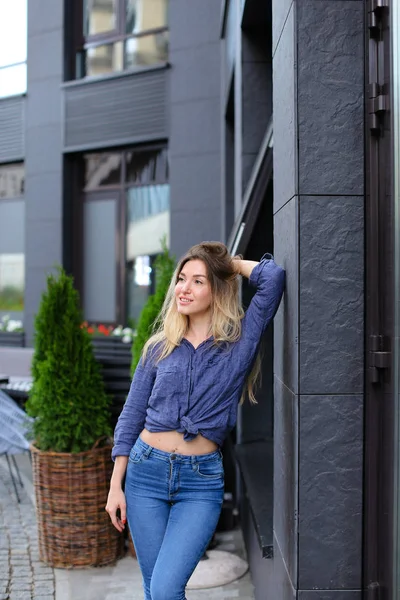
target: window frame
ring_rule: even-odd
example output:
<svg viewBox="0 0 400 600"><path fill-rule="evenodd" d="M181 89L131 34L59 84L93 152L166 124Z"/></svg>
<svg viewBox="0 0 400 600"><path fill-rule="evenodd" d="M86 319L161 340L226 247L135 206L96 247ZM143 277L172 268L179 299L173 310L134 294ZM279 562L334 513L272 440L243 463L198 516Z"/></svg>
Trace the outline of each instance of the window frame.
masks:
<svg viewBox="0 0 400 600"><path fill-rule="evenodd" d="M90 49L102 46L120 43L124 45L127 40L132 39L136 39L170 31L167 23L163 26L156 27L148 29L135 33L126 33L126 17L125 4L126 0L116 0L117 9L116 10L117 16L116 20L117 28L109 31L90 35L86 35L84 30L85 24L84 14L85 0L80 0L78 14L80 11L80 17L75 18L75 37L76 41L75 46L75 59L74 80L91 79L101 77L101 75L84 75L80 77L78 75L79 70L78 63L85 64L85 54ZM143 69L143 66L133 67L126 68L126 54L124 47L123 56L123 69L112 74L131 72ZM166 64L166 60L159 63L154 63L151 67L159 65ZM105 76L111 73L104 73ZM165 0L166 4L169 0Z"/></svg>
<svg viewBox="0 0 400 600"><path fill-rule="evenodd" d="M15 161L7 163L0 163L0 172L5 169L16 166L23 166L23 193L19 195L15 196L8 196L2 197L0 194L0 202L13 202L21 200L24 200L25 196L26 172L25 165L25 161Z"/></svg>
<svg viewBox="0 0 400 600"><path fill-rule="evenodd" d="M83 204L92 200L106 199L110 193L118 194L117 207L117 241L116 248L117 280L115 293L116 301L116 321L112 323L101 321L107 325L114 325L127 322L126 271L126 261L127 199L127 190L131 188L170 184L169 147L168 140L152 143L114 148L107 148L97 151L81 153L79 160L80 166L80 202L78 210L79 217L75 225L79 241L77 252L77 263L75 264L77 284L82 298L83 307L83 258L84 245L83 234ZM127 181L127 156L129 152L141 153L147 151L165 151L167 155L167 161L166 178L157 178L148 184L144 183L137 184ZM103 185L88 189L85 185L85 156L92 154L120 153L122 157L120 184Z"/></svg>

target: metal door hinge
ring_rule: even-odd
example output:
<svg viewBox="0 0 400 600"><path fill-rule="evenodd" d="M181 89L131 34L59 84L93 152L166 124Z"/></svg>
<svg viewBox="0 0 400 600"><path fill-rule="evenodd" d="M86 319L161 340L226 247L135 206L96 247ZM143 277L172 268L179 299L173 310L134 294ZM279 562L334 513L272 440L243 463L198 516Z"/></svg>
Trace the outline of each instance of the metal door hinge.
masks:
<svg viewBox="0 0 400 600"><path fill-rule="evenodd" d="M373 384L379 382L381 370L391 368L391 353L384 349L384 336L371 335L370 338L369 361L368 367L369 367L370 380Z"/></svg>
<svg viewBox="0 0 400 600"><path fill-rule="evenodd" d="M374 582L370 584L369 583L367 590L367 600L379 600L380 598L380 587L378 582Z"/></svg>
<svg viewBox="0 0 400 600"><path fill-rule="evenodd" d="M368 101L369 111L369 125L372 132L379 132L381 127L381 120L383 116L389 109L389 96L380 92L380 86L373 82L370 86L370 97ZM378 94L374 97L372 96L374 93Z"/></svg>
<svg viewBox="0 0 400 600"><path fill-rule="evenodd" d="M384 14L385 10L389 8L389 0L369 0L368 17L368 25L371 35L374 36L380 27L381 21Z"/></svg>

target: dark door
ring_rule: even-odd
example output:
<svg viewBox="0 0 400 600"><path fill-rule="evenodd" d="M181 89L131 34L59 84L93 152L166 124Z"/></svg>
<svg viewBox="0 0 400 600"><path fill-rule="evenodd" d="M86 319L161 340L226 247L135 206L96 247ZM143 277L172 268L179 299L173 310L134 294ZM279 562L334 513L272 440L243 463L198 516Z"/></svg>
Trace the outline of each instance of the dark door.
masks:
<svg viewBox="0 0 400 600"><path fill-rule="evenodd" d="M394 560L393 545L394 535L393 511L394 451L394 403L392 362L394 333L394 255L392 173L392 130L390 105L391 87L391 0L369 0L367 12L366 135L366 346L365 419L365 505L364 585L365 597L369 600L382 600L396 598L393 588L393 570Z"/></svg>

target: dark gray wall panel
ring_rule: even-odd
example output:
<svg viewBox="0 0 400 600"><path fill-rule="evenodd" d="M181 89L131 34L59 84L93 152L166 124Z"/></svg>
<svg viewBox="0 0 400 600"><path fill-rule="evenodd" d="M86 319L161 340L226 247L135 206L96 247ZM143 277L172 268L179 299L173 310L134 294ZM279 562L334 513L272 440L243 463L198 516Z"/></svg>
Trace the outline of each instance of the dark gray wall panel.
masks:
<svg viewBox="0 0 400 600"><path fill-rule="evenodd" d="M300 235L300 393L305 394L331 394L362 393L364 364L363 351L363 330L364 308L363 282L364 272L364 197L317 197L301 196L299 205Z"/></svg>
<svg viewBox="0 0 400 600"><path fill-rule="evenodd" d="M296 586L297 576L297 544L298 522L297 518L298 510L297 502L298 492L298 437L299 423L298 396L294 395L275 375L274 382L274 531L286 569L292 582Z"/></svg>
<svg viewBox="0 0 400 600"><path fill-rule="evenodd" d="M192 48L174 49L170 52L170 59L171 65L180 64L181 68L173 72L174 84L170 90L170 98L171 102L185 102L198 99L214 97L220 97L220 89L221 85L219 69L215 69L215 61L220 51L220 41L210 43L210 44Z"/></svg>
<svg viewBox="0 0 400 600"><path fill-rule="evenodd" d="M15 253L24 253L25 241L24 237L25 233L25 203L23 199L18 200L4 201L0 201L0 254Z"/></svg>
<svg viewBox="0 0 400 600"><path fill-rule="evenodd" d="M35 217L39 220L61 221L62 217L61 187L60 182L60 175L55 172L40 173L40 172L29 176L29 189L30 197L35 199ZM42 192L46 189L46 193Z"/></svg>
<svg viewBox="0 0 400 600"><path fill-rule="evenodd" d="M0 99L0 162L9 162L17 160L23 160L25 155L25 97L19 96L17 97Z"/></svg>
<svg viewBox="0 0 400 600"><path fill-rule="evenodd" d="M364 105L364 3L357 0L339 0L332 2L317 0L305 0L297 3L298 31L297 37L298 57L298 125L299 147L299 194L362 194L364 182L364 141L363 137Z"/></svg>
<svg viewBox="0 0 400 600"><path fill-rule="evenodd" d="M65 118L64 147L66 151L135 142L166 138L168 134L167 101L167 84L168 70L165 68L93 82L83 82L65 85L63 93L64 114Z"/></svg>
<svg viewBox="0 0 400 600"><path fill-rule="evenodd" d="M181 256L193 245L202 241L214 241L220 239L220 207L212 209L190 208L189 205L186 211L173 210L171 213L171 240L172 252L176 254L177 258ZM188 197L188 205L192 200Z"/></svg>
<svg viewBox="0 0 400 600"><path fill-rule="evenodd" d="M210 185L205 185L204 177L207 172L207 179L211 182L218 182L220 175L220 155L215 153L209 153L199 156L186 156L174 157L170 175L170 185L173 190L172 206L174 211L186 210L190 207L201 210L208 209L215 210L217 206L216 190L214 186ZM190 195L188 198L188 190L190 190Z"/></svg>
<svg viewBox="0 0 400 600"><path fill-rule="evenodd" d="M62 22L60 22L58 28L52 26L50 30L47 30L46 26L48 15L36 13L34 6L29 5L34 3L28 3L28 82L42 80L47 80L57 77L60 85L62 80L63 64L62 56L63 50L63 37ZM31 24L37 24L37 19L42 19L43 30L42 33L31 33ZM28 94L30 94L30 88L28 84ZM50 22L53 15L49 14Z"/></svg>
<svg viewBox="0 0 400 600"><path fill-rule="evenodd" d="M62 245L63 235L62 212L62 133L61 86L63 67L63 10L62 3L49 0L40 0L39 6L32 2L28 2L28 93L26 101L27 124L26 131L26 219L25 238L26 260L25 325L27 345L33 342L33 318L37 310L42 293L46 285L46 274L52 270L56 264L62 264Z"/></svg>
<svg viewBox="0 0 400 600"><path fill-rule="evenodd" d="M212 153L219 149L220 145L220 125L219 98L214 97L189 102L172 104L171 111L171 126L170 151L172 156L196 155Z"/></svg>
<svg viewBox="0 0 400 600"><path fill-rule="evenodd" d="M298 217L298 199L296 195L280 209L274 216L274 253L276 262L286 270L286 289L280 306L274 320L275 335L274 362L274 371L277 377L294 393L298 393L298 372L299 368L298 347L298 332L299 314L298 291L299 282L298 273L299 254Z"/></svg>
<svg viewBox="0 0 400 600"><path fill-rule="evenodd" d="M171 250L179 257L192 245L201 241L221 238L221 193L222 185L221 162L221 87L218 83L221 76L221 52L219 36L220 13L221 5L213 0L171 0L169 13L171 70L169 83L170 113L169 144L170 160L171 216Z"/></svg>
<svg viewBox="0 0 400 600"><path fill-rule="evenodd" d="M49 31L56 30L58 31L63 20L64 3L58 0L35 0L35 11L32 11L29 16L29 32L31 37L42 34Z"/></svg>
<svg viewBox="0 0 400 600"><path fill-rule="evenodd" d="M213 0L193 0L189 3L185 0L169 0L169 23L171 34L171 45L173 50L184 49L188 49L192 47L197 47L215 42L220 39L220 26L221 6L220 2Z"/></svg>
<svg viewBox="0 0 400 600"><path fill-rule="evenodd" d="M300 396L299 495L299 589L361 589L362 501L363 475L363 396L314 396Z"/></svg>
<svg viewBox="0 0 400 600"><path fill-rule="evenodd" d="M297 182L297 132L295 82L295 65L296 57L295 52L294 5L292 5L289 15L282 33L281 39L275 54L273 64L273 82L274 138L274 213L296 194Z"/></svg>

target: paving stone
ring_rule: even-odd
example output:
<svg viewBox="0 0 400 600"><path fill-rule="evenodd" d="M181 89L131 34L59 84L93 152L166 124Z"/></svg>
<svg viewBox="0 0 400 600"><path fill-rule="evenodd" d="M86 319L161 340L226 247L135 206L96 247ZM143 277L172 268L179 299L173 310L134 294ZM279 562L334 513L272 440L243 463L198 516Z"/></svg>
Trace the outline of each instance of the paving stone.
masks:
<svg viewBox="0 0 400 600"><path fill-rule="evenodd" d="M54 600L55 584L53 570L39 562L39 556L35 510L24 489L19 489L21 503L16 505L10 477L8 471L0 461L0 527L1 531L0 552L0 600L38 600L39 595L48 600ZM33 569L32 559L36 559L36 563L42 570L40 574ZM43 578L36 581L38 595L33 593L34 576Z"/></svg>

